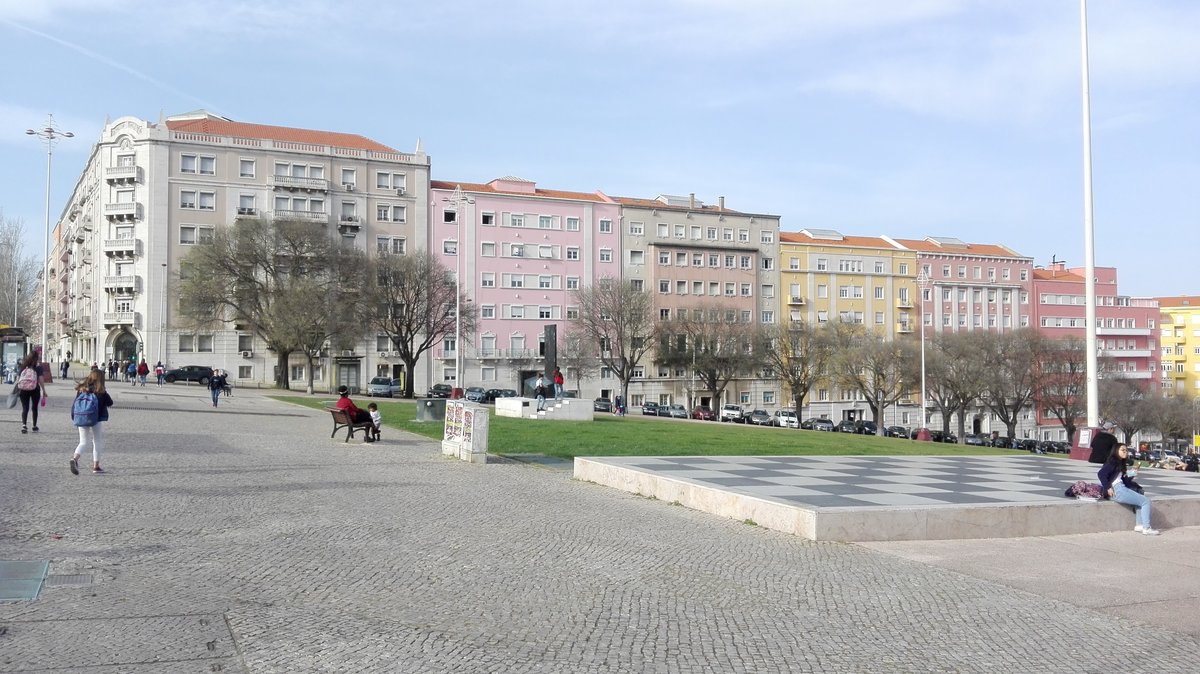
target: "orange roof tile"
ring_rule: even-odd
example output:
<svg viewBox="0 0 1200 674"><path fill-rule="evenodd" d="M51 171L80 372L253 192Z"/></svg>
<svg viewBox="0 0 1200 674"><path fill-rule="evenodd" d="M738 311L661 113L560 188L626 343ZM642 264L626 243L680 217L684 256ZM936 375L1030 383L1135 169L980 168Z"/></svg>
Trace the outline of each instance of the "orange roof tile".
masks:
<svg viewBox="0 0 1200 674"><path fill-rule="evenodd" d="M967 243L961 247L944 247L927 240L901 239L892 239L906 248L919 252L928 253L955 254L978 256L1021 258L1025 257L1002 245L994 244L981 244Z"/></svg>
<svg viewBox="0 0 1200 674"><path fill-rule="evenodd" d="M245 123L210 116L196 119L168 119L166 125L170 130L241 138L264 139L385 152L397 152L397 150L360 135L344 133Z"/></svg>
<svg viewBox="0 0 1200 674"><path fill-rule="evenodd" d="M459 185L464 191L500 194L518 196L567 199L592 201L604 203L612 203L598 192L589 193L555 190L536 188L533 193L499 190L488 184L484 184L436 180L430 180L430 189L452 190Z"/></svg>
<svg viewBox="0 0 1200 674"><path fill-rule="evenodd" d="M1065 270L1034 268L1032 278L1036 280L1048 280L1070 282L1084 282L1084 277L1076 272Z"/></svg>
<svg viewBox="0 0 1200 674"><path fill-rule="evenodd" d="M846 236L838 240L833 239L815 238L800 232L780 232L780 243L793 243L811 245L825 245L870 248L882 248L892 250L900 250L882 237Z"/></svg>
<svg viewBox="0 0 1200 674"><path fill-rule="evenodd" d="M1158 301L1160 308L1166 309L1171 308L1200 308L1200 296L1175 296L1173 297L1165 297L1153 298Z"/></svg>

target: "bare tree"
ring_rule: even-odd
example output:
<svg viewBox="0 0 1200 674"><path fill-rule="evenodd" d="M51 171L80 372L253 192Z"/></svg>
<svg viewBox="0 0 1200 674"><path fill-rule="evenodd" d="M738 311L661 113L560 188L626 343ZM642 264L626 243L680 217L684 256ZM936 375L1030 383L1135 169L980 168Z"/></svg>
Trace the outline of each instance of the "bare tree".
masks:
<svg viewBox="0 0 1200 674"><path fill-rule="evenodd" d="M34 296L37 289L40 266L38 259L31 255L25 255L23 241L25 225L21 219L5 217L0 210L0 324L10 324L16 327L25 326L27 334L35 321L32 310L35 304Z"/></svg>
<svg viewBox="0 0 1200 674"><path fill-rule="evenodd" d="M1148 427L1157 430L1165 440L1171 441L1190 438L1193 429L1192 420L1195 398L1170 396L1168 397L1152 397L1144 400Z"/></svg>
<svg viewBox="0 0 1200 674"><path fill-rule="evenodd" d="M859 392L870 408L878 435L885 435L886 431L883 421L885 411L907 392L904 381L907 368L905 364L913 360L914 352L911 340L892 340L859 324L841 323L833 325L834 342L836 351L832 359L833 381L844 390L853 390Z"/></svg>
<svg viewBox="0 0 1200 674"><path fill-rule="evenodd" d="M405 364L407 372L403 396L412 398L414 389L413 374L418 360L432 347L455 333L455 300L459 291L453 272L428 251L415 251L410 255L383 255L374 260L374 273L368 296L374 309L369 323L388 336ZM461 313L459 331L464 338L474 334L476 326L476 312L464 296L458 296ZM463 349L463 344L456 344L455 349ZM460 383L463 374L457 373Z"/></svg>
<svg viewBox="0 0 1200 674"><path fill-rule="evenodd" d="M1154 420L1152 410L1152 397L1148 397L1142 387L1137 381L1115 376L1101 379L1098 383L1101 404L1099 412L1102 418L1113 423L1122 433L1126 444L1132 441L1132 437L1141 430L1152 426Z"/></svg>
<svg viewBox="0 0 1200 674"><path fill-rule="evenodd" d="M1006 426L1008 437L1016 437L1016 428L1021 412L1033 403L1037 386L1036 356L1045 337L1032 328L1023 328L992 336L985 344L984 362L982 367L983 385L979 401Z"/></svg>
<svg viewBox="0 0 1200 674"><path fill-rule="evenodd" d="M602 366L608 368L620 382L623 398L628 401L628 385L644 357L654 346L658 328L655 318L652 297L647 293L634 289L631 284L603 276L594 285L583 287L573 293L579 308L579 316L569 322L568 332L579 337L584 348L596 348Z"/></svg>
<svg viewBox="0 0 1200 674"><path fill-rule="evenodd" d="M982 331L938 333L933 340L932 349L937 355L935 367L930 375L931 382L944 406L953 415L957 415L957 436L960 444L965 444L966 426L965 419L967 411L979 401L985 386L985 370L987 343L994 337ZM944 419L944 426L948 426L948 419Z"/></svg>
<svg viewBox="0 0 1200 674"><path fill-rule="evenodd" d="M815 383L824 376L833 354L832 343L828 334L821 326L813 326L801 319L788 322L782 322L767 329L768 344L763 355L765 361L772 370L776 372L791 392L796 412L800 415L805 400Z"/></svg>
<svg viewBox="0 0 1200 674"><path fill-rule="evenodd" d="M563 370L566 376L574 376L577 389L582 389L582 382L599 376L602 366L598 351L594 348L587 348L591 341L584 335L573 332L569 329L564 333L564 338L558 347L557 357L559 365Z"/></svg>
<svg viewBox="0 0 1200 674"><path fill-rule="evenodd" d="M305 340L297 338L299 332L315 339L314 332L334 334L339 325L336 316L317 316L329 306L306 304L315 292L323 295L336 294L342 278L336 270L342 256L352 254L334 241L325 230L310 223L279 219L238 219L233 226L216 230L210 243L194 247L180 263L180 306L184 319L197 327L213 327L230 322L241 325L261 339L276 355L276 386L289 389L287 362L292 352L305 348ZM306 321L297 319L297 312L314 314ZM353 323L340 323L341 327L354 327Z"/></svg>
<svg viewBox="0 0 1200 674"><path fill-rule="evenodd" d="M713 394L714 405L721 400L726 389L731 382L768 364L765 357L767 341L764 331L757 324L738 321L739 311L720 303L704 303L688 309L680 309L673 320L661 326L658 348L655 353L655 361L670 368L691 368L707 391Z"/></svg>
<svg viewBox="0 0 1200 674"><path fill-rule="evenodd" d="M1037 355L1038 384L1034 399L1042 410L1059 420L1066 431L1068 439L1073 439L1077 422L1086 414L1086 346L1083 339L1069 337L1061 339L1048 339L1042 343Z"/></svg>

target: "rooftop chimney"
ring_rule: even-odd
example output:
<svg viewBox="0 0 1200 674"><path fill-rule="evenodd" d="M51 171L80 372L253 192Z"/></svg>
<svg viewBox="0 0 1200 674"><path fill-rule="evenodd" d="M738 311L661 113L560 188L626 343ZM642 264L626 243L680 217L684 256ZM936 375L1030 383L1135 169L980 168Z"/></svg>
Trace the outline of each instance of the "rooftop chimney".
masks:
<svg viewBox="0 0 1200 674"><path fill-rule="evenodd" d="M725 206L724 204L725 198L724 196L719 196L719 210L723 211Z"/></svg>
<svg viewBox="0 0 1200 674"><path fill-rule="evenodd" d="M695 193L689 193L689 208L695 208Z"/></svg>

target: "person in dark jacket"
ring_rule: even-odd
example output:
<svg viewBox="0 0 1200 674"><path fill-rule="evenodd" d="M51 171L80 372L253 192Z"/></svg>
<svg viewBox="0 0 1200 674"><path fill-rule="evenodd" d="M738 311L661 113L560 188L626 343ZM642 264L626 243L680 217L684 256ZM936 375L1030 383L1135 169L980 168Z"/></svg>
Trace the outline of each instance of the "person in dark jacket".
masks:
<svg viewBox="0 0 1200 674"><path fill-rule="evenodd" d="M1112 432L1115 426L1111 423L1106 423L1104 427L1095 434L1090 443L1091 453L1089 459L1089 463L1104 463L1109 459L1113 449L1118 443L1116 436Z"/></svg>
<svg viewBox="0 0 1200 674"><path fill-rule="evenodd" d="M1098 472L1098 477L1104 496L1120 503L1133 506L1136 512L1136 524L1133 531L1148 535L1159 535L1159 531L1151 528L1151 504L1149 499L1142 493L1142 489L1134 479L1136 475L1136 469L1129 475L1128 464L1128 447L1123 443L1118 443L1107 460Z"/></svg>
<svg viewBox="0 0 1200 674"><path fill-rule="evenodd" d="M212 374L209 380L209 384L213 408L218 407L218 400L227 381L227 377L223 370L218 369L214 369Z"/></svg>

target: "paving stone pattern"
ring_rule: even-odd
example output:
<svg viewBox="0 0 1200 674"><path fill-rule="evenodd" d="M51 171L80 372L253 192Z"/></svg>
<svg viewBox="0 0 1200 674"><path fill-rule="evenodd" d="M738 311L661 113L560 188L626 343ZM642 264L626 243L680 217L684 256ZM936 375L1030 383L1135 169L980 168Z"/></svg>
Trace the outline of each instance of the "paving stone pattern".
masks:
<svg viewBox="0 0 1200 674"><path fill-rule="evenodd" d="M442 457L436 443L388 430L376 445L330 439L328 413L290 407L241 390L215 410L197 387L115 387L104 475L70 475L66 464L76 436L67 419L69 391L55 383L40 434L21 436L12 410L0 416L0 560L50 560L50 575L91 575L91 584L44 587L37 601L0 603L0 672L142 673L181 672L674 672L1195 672L1200 641L1184 634L1156 630L1152 649L1138 623L848 544L813 542L570 479L564 471L502 460L476 466Z"/></svg>

